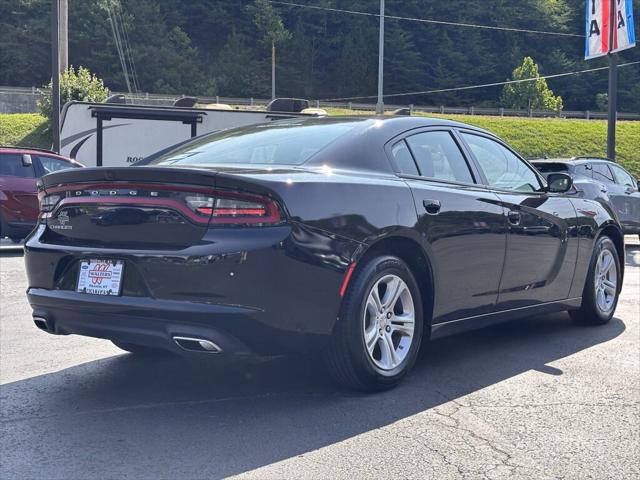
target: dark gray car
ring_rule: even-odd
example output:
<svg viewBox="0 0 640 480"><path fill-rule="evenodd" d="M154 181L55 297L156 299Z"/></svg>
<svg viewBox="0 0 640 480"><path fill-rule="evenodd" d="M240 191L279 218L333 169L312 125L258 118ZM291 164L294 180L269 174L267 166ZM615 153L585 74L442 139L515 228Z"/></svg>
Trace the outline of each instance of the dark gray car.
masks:
<svg viewBox="0 0 640 480"><path fill-rule="evenodd" d="M570 159L540 159L532 161L533 165L545 176L551 173L568 173L573 178L575 193L584 197L611 203L616 211L625 234L640 234L640 193L637 180L625 169L620 165L607 159L594 157L579 157Z"/></svg>

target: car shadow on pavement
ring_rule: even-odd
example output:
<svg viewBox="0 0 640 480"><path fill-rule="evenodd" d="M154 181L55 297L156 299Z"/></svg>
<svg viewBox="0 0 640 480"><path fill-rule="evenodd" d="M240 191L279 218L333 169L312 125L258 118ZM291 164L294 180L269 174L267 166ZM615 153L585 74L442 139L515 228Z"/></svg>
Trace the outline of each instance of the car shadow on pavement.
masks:
<svg viewBox="0 0 640 480"><path fill-rule="evenodd" d="M562 371L548 364L618 337L626 328L619 318L598 329L574 327L566 313L525 319L431 342L418 359L415 369L402 385L391 391L368 396L337 390L313 363L304 359L283 358L252 365L235 366L213 362L197 362L176 358L140 358L127 354L81 364L68 369L2 385L2 407L3 422L2 449L4 478L220 478L248 471L309 452L388 425L531 370L561 377Z"/></svg>

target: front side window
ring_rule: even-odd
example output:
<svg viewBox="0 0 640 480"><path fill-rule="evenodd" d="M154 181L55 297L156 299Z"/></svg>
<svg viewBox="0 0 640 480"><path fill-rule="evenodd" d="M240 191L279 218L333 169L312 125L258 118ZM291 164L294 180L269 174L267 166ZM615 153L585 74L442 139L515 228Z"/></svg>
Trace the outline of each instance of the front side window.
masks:
<svg viewBox="0 0 640 480"><path fill-rule="evenodd" d="M626 171L620 167L615 165L611 165L610 167L612 170L615 177L616 183L625 186L631 187L635 189L636 187L636 183L632 176Z"/></svg>
<svg viewBox="0 0 640 480"><path fill-rule="evenodd" d="M22 155L16 154L0 154L0 175L24 178L35 178L35 174L33 165L26 166L23 164Z"/></svg>
<svg viewBox="0 0 640 480"><path fill-rule="evenodd" d="M527 164L508 149L494 140L474 134L462 133L462 134L481 167L490 186L501 189L528 192L538 191L541 187L540 181L535 173Z"/></svg>
<svg viewBox="0 0 640 480"><path fill-rule="evenodd" d="M446 181L452 181L466 183L473 183L473 177L461 151L449 132L443 131L434 131L412 135L406 139L418 166L421 176Z"/></svg>
<svg viewBox="0 0 640 480"><path fill-rule="evenodd" d="M592 178L592 169L591 164L581 164L575 166L575 174L578 175L584 176L588 178Z"/></svg>
<svg viewBox="0 0 640 480"><path fill-rule="evenodd" d="M66 161L51 157L45 156L37 156L43 169L45 174L51 173L56 171L68 169L76 167L76 165Z"/></svg>
<svg viewBox="0 0 640 480"><path fill-rule="evenodd" d="M611 184L615 183L613 176L607 164L599 163L595 163L597 164L593 164L593 177L594 179L604 183L611 183Z"/></svg>

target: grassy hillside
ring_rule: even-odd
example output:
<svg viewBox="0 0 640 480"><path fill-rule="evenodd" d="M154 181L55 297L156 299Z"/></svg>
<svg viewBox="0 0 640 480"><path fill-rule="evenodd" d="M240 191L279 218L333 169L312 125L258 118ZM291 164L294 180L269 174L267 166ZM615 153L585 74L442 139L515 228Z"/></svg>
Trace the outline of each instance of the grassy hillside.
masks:
<svg viewBox="0 0 640 480"><path fill-rule="evenodd" d="M491 131L504 139L525 156L567 157L585 155L605 156L606 152L606 121L597 121L554 119L529 119L458 115L447 115L442 117L472 124ZM10 144L48 148L52 144L46 128L45 118L37 114L20 114L4 115L0 114L0 144ZM617 130L617 151L618 161L629 169L635 177L640 177L640 122L619 122ZM332 109L329 114L353 114L354 112L346 110Z"/></svg>
<svg viewBox="0 0 640 480"><path fill-rule="evenodd" d="M0 114L0 145L14 145L35 147L42 148L51 148L51 136L47 130L46 119L38 114Z"/></svg>

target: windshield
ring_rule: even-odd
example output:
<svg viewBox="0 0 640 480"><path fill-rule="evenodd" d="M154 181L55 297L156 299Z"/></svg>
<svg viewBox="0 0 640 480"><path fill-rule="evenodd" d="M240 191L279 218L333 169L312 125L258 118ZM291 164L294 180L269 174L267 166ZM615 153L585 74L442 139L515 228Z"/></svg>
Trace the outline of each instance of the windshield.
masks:
<svg viewBox="0 0 640 480"><path fill-rule="evenodd" d="M321 120L293 119L223 131L211 134L188 143L151 161L152 165L200 165L223 164L260 164L299 165L304 163L312 156L340 137L366 122L367 120L336 120L325 119Z"/></svg>

